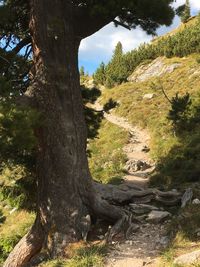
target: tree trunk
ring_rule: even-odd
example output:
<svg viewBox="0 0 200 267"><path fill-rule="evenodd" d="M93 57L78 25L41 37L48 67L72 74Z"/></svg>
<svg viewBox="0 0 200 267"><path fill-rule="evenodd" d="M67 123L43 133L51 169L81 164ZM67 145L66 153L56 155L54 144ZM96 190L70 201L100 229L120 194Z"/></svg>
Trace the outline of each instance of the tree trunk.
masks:
<svg viewBox="0 0 200 267"><path fill-rule="evenodd" d="M37 169L36 172L38 180L38 204L37 219L34 226L28 234L17 245L4 264L5 267L14 267L23 266L42 248L46 248L52 257L63 254L68 244L75 242L83 238L84 227L90 227L85 225L83 219L87 214L98 213L116 220L120 218L123 214L116 208L112 209L113 215L109 212L110 206L104 201L100 201L96 195L94 189L88 166L86 154L86 143L87 135L85 121L83 113L83 106L80 87L80 80L78 68L78 51L80 40L75 35L72 22L73 14L69 4L64 1L33 0L30 27L32 39L35 73L34 79L28 93L32 97L36 104L36 110L40 113L41 121L40 126L35 131L38 141Z"/></svg>

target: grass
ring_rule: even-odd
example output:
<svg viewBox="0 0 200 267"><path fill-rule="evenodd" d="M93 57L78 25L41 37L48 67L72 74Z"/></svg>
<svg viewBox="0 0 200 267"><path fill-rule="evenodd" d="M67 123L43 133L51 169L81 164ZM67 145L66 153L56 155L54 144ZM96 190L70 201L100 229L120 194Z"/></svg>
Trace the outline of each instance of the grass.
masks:
<svg viewBox="0 0 200 267"><path fill-rule="evenodd" d="M8 255L21 238L27 233L33 223L35 216L33 213L31 213L24 211L15 211L14 213L10 214L8 209L3 208L3 214L4 214L6 218L5 222L1 225L0 226L0 265L5 260Z"/></svg>
<svg viewBox="0 0 200 267"><path fill-rule="evenodd" d="M64 259L50 260L38 266L41 267L94 267L100 267L104 266L104 257L106 256L107 250L107 246L102 244L97 244L99 245L92 245L84 246L80 248L73 251L73 255L71 259L66 260Z"/></svg>
<svg viewBox="0 0 200 267"><path fill-rule="evenodd" d="M104 120L101 125L98 137L90 141L88 149L89 149L91 157L89 159L89 164L92 175L94 179L100 182L105 183L119 183L124 175L124 171L123 169L126 161L126 157L123 151L123 147L128 141L128 132L116 126L115 125Z"/></svg>
<svg viewBox="0 0 200 267"><path fill-rule="evenodd" d="M186 266L180 265L178 265L173 263L175 258L179 256L184 254L189 253L195 250L199 250L200 248L200 242L196 242L196 243L193 242L189 239L185 237L184 233L183 233L180 231L179 231L173 241L169 248L166 249L162 254L160 258L160 267L184 267ZM186 267L198 267L200 266L200 263L196 263L191 265Z"/></svg>
<svg viewBox="0 0 200 267"><path fill-rule="evenodd" d="M173 58L169 59L165 58L164 62L169 65L175 63L181 63L181 66L173 71L172 73L168 73L158 78L154 77L144 82L130 83L126 83L111 89L106 89L102 92L102 96L101 100L102 104L106 103L110 98L119 103L115 111L119 115L127 118L131 124L135 124L148 129L151 135L151 157L159 163L157 172L152 180L154 185L163 185L169 188L184 182L198 181L200 174L200 148L199 144L200 138L200 123L198 122L187 131L182 131L180 135L175 136L171 122L166 118L171 106L169 102L164 96L161 89L161 85L170 99L178 92L182 95L189 91L194 104L199 107L200 105L199 87L200 81L200 66L196 59L200 56L195 54L185 58ZM151 99L143 99L143 96L148 93L154 93L155 97Z"/></svg>

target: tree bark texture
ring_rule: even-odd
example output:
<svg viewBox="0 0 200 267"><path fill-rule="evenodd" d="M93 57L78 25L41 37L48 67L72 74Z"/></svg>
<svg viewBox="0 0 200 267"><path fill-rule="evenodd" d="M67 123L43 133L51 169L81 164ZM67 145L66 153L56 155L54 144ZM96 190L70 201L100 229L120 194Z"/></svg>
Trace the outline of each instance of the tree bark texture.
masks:
<svg viewBox="0 0 200 267"><path fill-rule="evenodd" d="M32 7L30 25L32 40L35 74L32 84L28 90L27 95L34 100L36 110L40 113L41 121L40 126L35 131L37 137L38 143L37 168L36 172L38 181L38 204L37 219L34 225L30 231L18 244L5 262L4 267L17 267L25 266L28 261L42 248L47 249L51 257L64 254L66 246L83 238L84 224L83 219L88 214L100 214L113 220L117 220L124 214L117 208L112 208L107 202L100 199L95 192L89 170L86 153L86 144L87 134L83 110L83 106L80 88L80 80L78 66L78 51L81 39L74 33L73 10L70 4L65 1L60 0L54 1L50 0L32 0Z"/></svg>
<svg viewBox="0 0 200 267"><path fill-rule="evenodd" d="M86 154L86 145L87 135L80 86L80 80L78 68L78 51L81 39L91 34L113 20L113 18L97 19L97 24L87 22L83 25L84 21L77 21L79 17L71 6L71 1L59 0L31 0L31 8L30 29L32 41L35 76L26 94L34 100L36 110L40 113L41 120L40 125L35 131L38 142L37 167L38 203L37 218L31 230L17 245L4 264L4 267L18 267L25 266L42 248L47 249L51 257L67 254L66 248L69 244L84 238L85 226L89 227L84 220L88 214L104 218L122 225L125 219L123 210L108 203L109 199L103 198L102 194L104 187L98 195L90 174ZM129 199L133 197L130 193ZM80 23L80 27L76 26Z"/></svg>

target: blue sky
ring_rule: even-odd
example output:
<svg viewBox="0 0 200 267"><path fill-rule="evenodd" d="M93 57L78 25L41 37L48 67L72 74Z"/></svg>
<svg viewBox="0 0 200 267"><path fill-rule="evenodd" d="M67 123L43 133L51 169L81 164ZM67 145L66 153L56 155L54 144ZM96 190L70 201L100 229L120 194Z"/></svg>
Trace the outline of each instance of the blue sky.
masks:
<svg viewBox="0 0 200 267"><path fill-rule="evenodd" d="M92 74L102 61L108 62L112 55L114 49L118 41L122 43L124 51L125 52L129 51L137 47L142 43L151 41L152 37L148 35L142 30L139 28L130 31L122 27L115 27L113 23L109 24L93 35L83 40L80 47L79 54L79 65L85 67L85 70ZM166 33L179 26L181 20L176 16L173 23L170 27L162 27L157 30L158 35L162 35ZM190 0L191 10L192 15L196 15L200 10L200 0ZM174 8L185 3L185 0L178 0L174 4Z"/></svg>

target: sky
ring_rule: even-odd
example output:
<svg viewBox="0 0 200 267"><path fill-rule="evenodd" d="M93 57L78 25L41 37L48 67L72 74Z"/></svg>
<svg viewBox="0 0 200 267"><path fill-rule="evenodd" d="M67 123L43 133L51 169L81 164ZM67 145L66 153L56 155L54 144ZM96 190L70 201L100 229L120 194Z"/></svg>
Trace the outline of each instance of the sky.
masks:
<svg viewBox="0 0 200 267"><path fill-rule="evenodd" d="M113 53L114 49L116 45L119 41L122 43L124 52L126 52L138 47L142 43L146 43L151 41L152 36L146 34L142 29L138 28L130 31L122 27L115 27L113 23L110 23L99 31L91 36L83 40L80 47L79 52L79 66L84 66L85 70L92 74L96 69L102 61L106 63L109 61ZM160 27L157 31L157 35L162 35L178 27L180 23L180 19L176 16L174 19L173 24L169 27ZM191 15L197 15L200 11L200 0L190 0L191 10ZM176 7L185 3L185 0L177 0L173 5L176 9Z"/></svg>

